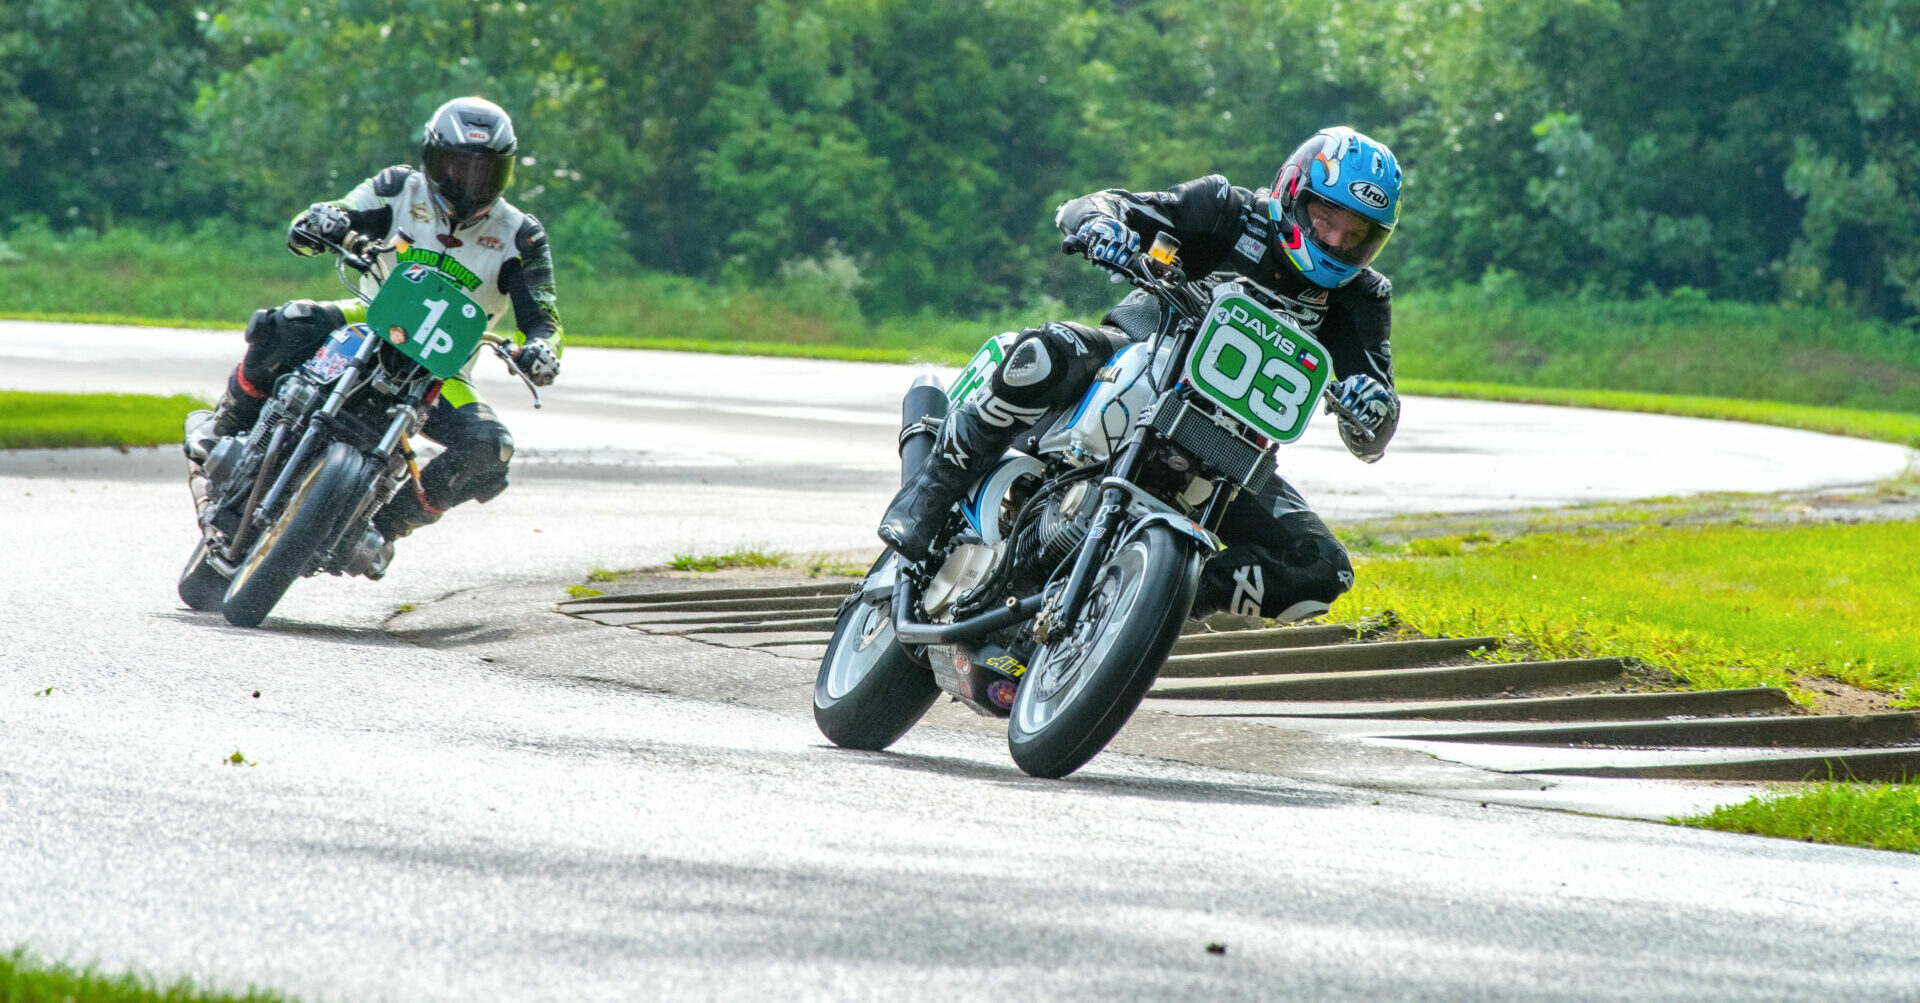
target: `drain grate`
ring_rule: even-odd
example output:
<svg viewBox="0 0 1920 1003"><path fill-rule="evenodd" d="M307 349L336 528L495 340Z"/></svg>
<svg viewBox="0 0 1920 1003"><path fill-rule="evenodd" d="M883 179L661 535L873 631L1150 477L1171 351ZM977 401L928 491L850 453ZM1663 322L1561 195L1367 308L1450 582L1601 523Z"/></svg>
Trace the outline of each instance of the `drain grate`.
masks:
<svg viewBox="0 0 1920 1003"><path fill-rule="evenodd" d="M1844 779L1884 781L1920 776L1920 714L1808 715L1775 688L1674 692L1628 692L1629 664L1617 658L1498 663L1474 657L1501 646L1493 637L1358 641L1348 626L1313 625L1200 632L1183 635L1143 707L1178 715L1235 719L1415 748L1439 758L1502 772L1666 779L1765 781ZM661 590L566 601L559 610L585 620L818 664L848 583L837 581L776 587L676 590L663 581Z"/></svg>

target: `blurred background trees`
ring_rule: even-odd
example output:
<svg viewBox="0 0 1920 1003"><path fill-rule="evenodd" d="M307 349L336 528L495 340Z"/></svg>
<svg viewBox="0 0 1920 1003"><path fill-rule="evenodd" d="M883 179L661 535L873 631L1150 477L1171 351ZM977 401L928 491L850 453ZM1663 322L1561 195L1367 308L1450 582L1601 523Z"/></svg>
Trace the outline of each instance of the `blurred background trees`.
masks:
<svg viewBox="0 0 1920 1003"><path fill-rule="evenodd" d="M271 228L314 199L336 196L379 167L416 158L419 122L449 95L483 93L515 114L524 153L511 197L547 222L569 268L655 270L768 285L803 277L850 291L871 314L978 313L1027 302L1081 274L1054 252L1050 214L1061 199L1106 186L1157 188L1213 171L1258 188L1296 144L1321 125L1349 123L1394 145L1408 171L1404 226L1381 263L1403 288L1442 288L1492 275L1536 293L1621 298L1690 287L1720 299L1843 305L1866 315L1906 321L1920 309L1920 0L1154 0L727 0L557 4L477 0L13 0L0 8L0 223L40 216L55 228L190 223L212 217Z"/></svg>

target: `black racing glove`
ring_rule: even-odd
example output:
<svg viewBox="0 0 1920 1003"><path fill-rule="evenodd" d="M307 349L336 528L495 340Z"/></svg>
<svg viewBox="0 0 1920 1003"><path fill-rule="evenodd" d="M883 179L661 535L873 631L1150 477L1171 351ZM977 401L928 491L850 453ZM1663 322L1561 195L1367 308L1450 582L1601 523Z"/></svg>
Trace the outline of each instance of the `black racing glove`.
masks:
<svg viewBox="0 0 1920 1003"><path fill-rule="evenodd" d="M1355 374L1335 384L1332 389L1340 404L1359 417L1364 425L1364 432L1344 415L1339 418L1338 426L1342 439L1353 454L1364 462L1372 463L1380 459L1397 427L1400 405L1397 395L1389 386L1365 374ZM1330 403L1326 412L1335 413Z"/></svg>
<svg viewBox="0 0 1920 1003"><path fill-rule="evenodd" d="M289 250L296 255L311 256L330 249L344 240L352 225L346 211L331 203L316 203L294 220L288 229L287 242Z"/></svg>
<svg viewBox="0 0 1920 1003"><path fill-rule="evenodd" d="M560 362L558 354L550 342L544 338L534 338L528 340L514 355L515 365L524 372L535 386L547 386L553 383L560 370Z"/></svg>

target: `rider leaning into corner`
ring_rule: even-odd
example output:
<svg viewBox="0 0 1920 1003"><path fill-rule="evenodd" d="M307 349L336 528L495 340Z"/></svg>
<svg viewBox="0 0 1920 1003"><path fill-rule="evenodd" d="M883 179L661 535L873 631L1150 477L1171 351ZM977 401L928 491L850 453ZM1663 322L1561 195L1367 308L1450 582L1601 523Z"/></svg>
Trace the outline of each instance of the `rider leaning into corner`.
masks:
<svg viewBox="0 0 1920 1003"><path fill-rule="evenodd" d="M553 264L546 233L539 221L501 198L511 179L517 143L511 119L501 107L479 97L461 97L442 104L425 123L419 169L403 164L386 168L338 200L314 204L292 220L286 242L294 254L308 257L339 243L351 231L408 248L399 253L437 268L462 287L485 310L491 328L509 307L525 340L514 361L535 385L548 386L558 374L562 329L556 306ZM468 500L488 501L504 490L514 446L508 430L468 382L472 363L460 375L446 381L421 431L445 449L420 472L418 490L399 492L373 519L387 543L437 519L445 510ZM346 323L364 320L365 306L358 299L326 302L296 300L254 313L245 331L247 349L214 413L187 438L188 456L197 466L217 439L250 429L277 379L312 357L331 332ZM398 260L395 251L381 256L390 271Z"/></svg>
<svg viewBox="0 0 1920 1003"><path fill-rule="evenodd" d="M1366 423L1371 439L1343 418L1339 430L1349 450L1366 463L1379 460L1398 423L1399 401L1391 386L1389 280L1369 266L1396 226L1402 174L1388 147L1343 126L1314 134L1281 166L1270 189L1249 192L1214 174L1158 192L1136 193L1111 188L1060 205L1054 220L1061 233L1078 237L1090 261L1118 269L1163 231L1178 239L1187 275L1225 281L1241 275L1280 295L1291 319L1329 349L1338 381L1333 392ZM1137 291L1110 310L1097 327L1062 321L1003 336L1004 359L978 393L944 422L933 454L890 504L878 531L883 540L908 559L923 560L940 519L965 490L1050 409L1077 401L1119 348L1152 334L1159 316L1156 303ZM1230 506L1219 531L1228 549L1205 565L1193 615L1225 610L1291 622L1324 613L1354 582L1348 554L1295 488L1274 476L1259 493L1242 493Z"/></svg>

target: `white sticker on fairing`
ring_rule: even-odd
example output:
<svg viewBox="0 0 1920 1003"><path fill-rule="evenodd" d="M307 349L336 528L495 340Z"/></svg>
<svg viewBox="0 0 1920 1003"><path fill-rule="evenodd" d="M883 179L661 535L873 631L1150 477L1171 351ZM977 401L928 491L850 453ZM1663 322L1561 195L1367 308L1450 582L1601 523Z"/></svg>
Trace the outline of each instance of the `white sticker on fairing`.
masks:
<svg viewBox="0 0 1920 1003"><path fill-rule="evenodd" d="M1238 254L1252 261L1259 261L1263 256L1265 248L1263 242L1251 234L1243 233L1236 244L1235 249Z"/></svg>

